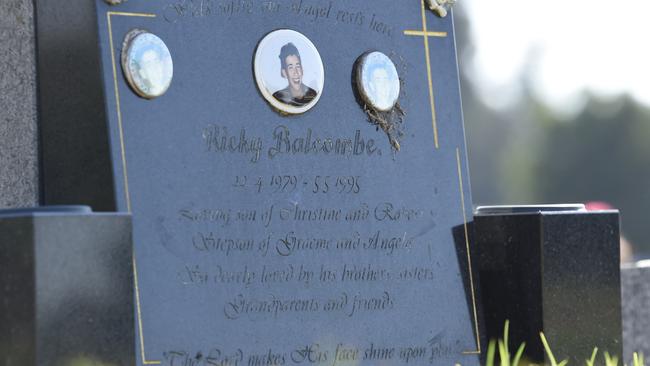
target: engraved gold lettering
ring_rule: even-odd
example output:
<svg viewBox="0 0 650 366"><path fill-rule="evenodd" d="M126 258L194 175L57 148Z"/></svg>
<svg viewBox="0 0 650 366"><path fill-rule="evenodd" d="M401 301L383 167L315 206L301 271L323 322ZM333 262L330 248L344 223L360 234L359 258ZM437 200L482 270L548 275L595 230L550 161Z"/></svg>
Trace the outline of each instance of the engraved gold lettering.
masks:
<svg viewBox="0 0 650 366"><path fill-rule="evenodd" d="M262 149L262 139L257 137L252 138L248 137L245 129L241 129L239 135L230 135L227 128L216 125L210 125L203 130L202 135L206 152L225 153L237 153L250 155L250 162L255 163L259 161Z"/></svg>
<svg viewBox="0 0 650 366"><path fill-rule="evenodd" d="M360 130L356 130L354 138L336 137L314 137L313 129L308 129L304 136L293 136L289 128L283 125L281 125L275 128L272 135L274 142L268 151L268 157L272 159L282 154L295 155L299 154L308 155L317 155L321 154L337 156L366 156L380 155L381 151L377 148L373 139L364 139Z"/></svg>

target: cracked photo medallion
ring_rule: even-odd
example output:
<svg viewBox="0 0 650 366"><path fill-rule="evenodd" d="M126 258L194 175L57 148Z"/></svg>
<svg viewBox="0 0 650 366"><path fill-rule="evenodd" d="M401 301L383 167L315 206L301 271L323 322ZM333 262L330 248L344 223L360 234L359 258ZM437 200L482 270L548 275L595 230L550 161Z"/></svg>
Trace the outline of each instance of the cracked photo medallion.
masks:
<svg viewBox="0 0 650 366"><path fill-rule="evenodd" d="M381 52L373 51L363 55L358 63L356 82L359 93L365 103L379 111L385 112L391 110L397 102L400 94L400 82L398 73L395 65L390 58Z"/></svg>
<svg viewBox="0 0 650 366"><path fill-rule="evenodd" d="M129 32L125 37L121 59L122 66L125 78L133 91L142 98L149 99L153 99L164 95L169 88L173 78L173 61L169 50L165 43L157 36L147 31L137 29Z"/></svg>

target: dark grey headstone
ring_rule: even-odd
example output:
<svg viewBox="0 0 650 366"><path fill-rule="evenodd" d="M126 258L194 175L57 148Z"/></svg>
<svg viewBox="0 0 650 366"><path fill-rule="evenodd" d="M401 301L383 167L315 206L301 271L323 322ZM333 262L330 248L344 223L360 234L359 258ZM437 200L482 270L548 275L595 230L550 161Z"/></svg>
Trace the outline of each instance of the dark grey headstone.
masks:
<svg viewBox="0 0 650 366"><path fill-rule="evenodd" d="M642 353L647 356L650 355L650 266L646 263L641 263L637 265L630 265L624 266L621 270L622 309L623 321L623 347L627 364L631 364L631 358L634 352Z"/></svg>
<svg viewBox="0 0 650 366"><path fill-rule="evenodd" d="M94 211L115 211L114 196L111 179L111 163L108 154L109 150L108 133L105 121L104 88L100 72L101 67L97 50L97 20L93 15L97 3L103 3L103 0L63 1L36 0L38 51L39 126L41 134L42 161L41 165L42 195L44 204L56 205L82 204L92 207Z"/></svg>
<svg viewBox="0 0 650 366"><path fill-rule="evenodd" d="M619 267L619 216L617 211L587 212L531 211L475 215L477 257L487 333L490 338L501 337L506 319L510 321L510 333L511 347L518 347L520 343L526 342L526 355L536 362L544 362L546 357L539 334L544 332L557 359L570 358L570 363L580 364L590 357L594 347L618 356L622 355L620 274Z"/></svg>
<svg viewBox="0 0 650 366"><path fill-rule="evenodd" d="M0 208L32 207L38 204L39 196L38 165L38 136L36 120L36 70L34 32L34 17L33 0L1 0L0 5Z"/></svg>
<svg viewBox="0 0 650 366"><path fill-rule="evenodd" d="M0 213L0 325L0 364L7 366L111 365L133 365L135 361L134 303L130 215L123 214L97 214L78 212L49 211L42 209L35 212Z"/></svg>
<svg viewBox="0 0 650 366"><path fill-rule="evenodd" d="M467 251L471 207L452 18L440 18L428 10L424 14L430 32L439 32L428 38L428 55L423 37L423 3L356 0L207 1L133 0L112 7L102 1L68 0L57 3L38 1L40 71L44 73L41 91L49 106L43 129L45 197L47 203L82 202L133 213L138 287L138 364L192 365L199 364L257 365L327 363L353 365L478 365L480 345L476 281ZM303 115L288 117L276 113L258 93L252 68L257 43L268 33L280 28L294 29L306 35L317 47L325 66L325 87L318 105ZM358 57L373 48L393 57L403 80L400 103L405 113L400 152L394 151L386 133L372 124L353 91L353 68ZM125 80L120 60L124 37L135 28L155 33L169 46L174 62L174 80L168 93L150 101L136 96ZM342 141L342 153L314 149L310 144L329 138ZM306 249L287 251L294 237L306 240ZM299 139L288 153L280 135ZM223 148L222 137L230 137L243 148ZM75 37L81 37L77 50L60 50ZM64 78L83 82L84 87L70 90ZM433 119L429 80L434 92L436 123ZM48 62L65 69L65 75L47 67ZM79 150L93 146L89 156L78 157ZM431 62L431 80L427 68L427 56ZM268 60L279 65L279 61L276 54ZM70 99L78 105L71 113Z"/></svg>

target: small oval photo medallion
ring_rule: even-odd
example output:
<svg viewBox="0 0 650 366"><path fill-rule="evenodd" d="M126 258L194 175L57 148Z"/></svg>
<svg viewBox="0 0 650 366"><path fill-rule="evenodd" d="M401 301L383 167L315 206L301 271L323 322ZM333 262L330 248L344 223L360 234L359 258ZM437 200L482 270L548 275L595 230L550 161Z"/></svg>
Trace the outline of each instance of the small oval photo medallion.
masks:
<svg viewBox="0 0 650 366"><path fill-rule="evenodd" d="M400 82L396 67L390 58L381 52L373 51L363 55L358 63L356 82L359 93L365 103L377 110L385 112L390 110L394 107L398 100L400 92Z"/></svg>
<svg viewBox="0 0 650 366"><path fill-rule="evenodd" d="M132 89L140 96L144 98L151 99L161 96L167 91L173 78L173 61L169 50L166 45L158 36L143 30L133 30L125 36L121 60L124 73L127 80Z"/></svg>
<svg viewBox="0 0 650 366"><path fill-rule="evenodd" d="M283 114L300 114L304 113L316 105L322 93L324 85L324 68L319 52L311 41L301 33L291 30L284 29L271 32L262 39L258 45L254 58L254 72L257 85L261 93L268 103Z"/></svg>

